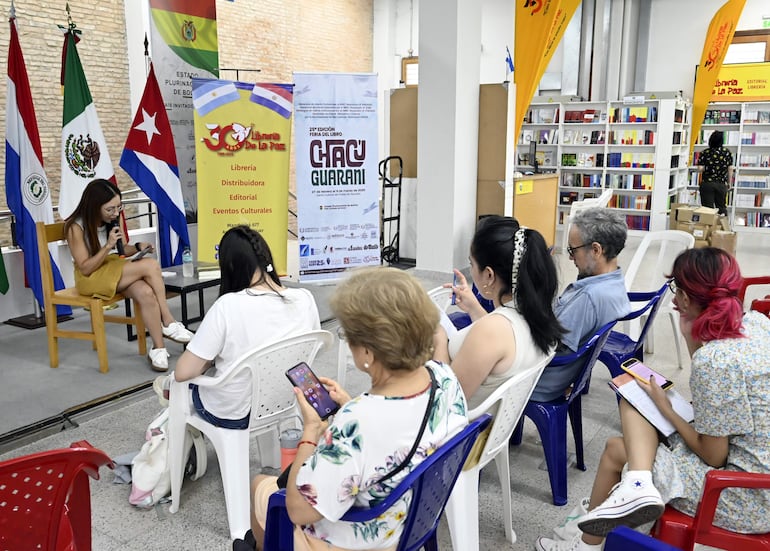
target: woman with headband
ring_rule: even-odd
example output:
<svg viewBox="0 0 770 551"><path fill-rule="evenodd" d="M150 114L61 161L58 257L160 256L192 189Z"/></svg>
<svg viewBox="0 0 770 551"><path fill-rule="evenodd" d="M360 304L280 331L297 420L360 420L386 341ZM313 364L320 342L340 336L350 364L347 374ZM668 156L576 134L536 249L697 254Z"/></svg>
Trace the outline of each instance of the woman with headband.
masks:
<svg viewBox="0 0 770 551"><path fill-rule="evenodd" d="M457 332L449 341L442 327L436 333L434 358L450 364L460 382L471 409L482 403L500 384L517 373L536 364L556 348L563 331L551 308L559 285L556 268L543 236L535 230L522 227L512 217L490 216L481 220L471 243L470 259L472 279L482 296L493 301L495 309L489 314L479 303L462 273L455 269L457 284L452 287L456 297L456 305L471 316L473 324Z"/></svg>

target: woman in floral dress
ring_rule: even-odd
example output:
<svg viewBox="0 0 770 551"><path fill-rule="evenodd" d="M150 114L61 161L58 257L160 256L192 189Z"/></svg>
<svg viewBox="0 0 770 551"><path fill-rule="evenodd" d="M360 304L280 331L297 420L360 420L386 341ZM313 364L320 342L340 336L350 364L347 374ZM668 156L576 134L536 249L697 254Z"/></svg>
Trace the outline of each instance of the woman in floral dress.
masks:
<svg viewBox="0 0 770 551"><path fill-rule="evenodd" d="M357 271L339 287L330 303L351 350L356 367L371 377L371 389L352 399L335 381L320 378L341 408L330 422L323 422L309 405L300 391L295 389L304 420L304 432L288 477L286 501L289 516L295 525L294 550L335 550L395 549L402 531L409 500L408 495L397 502L385 515L365 523L344 522L339 519L353 506L373 507L388 495L418 464L467 423L466 402L458 381L448 366L431 360L433 335L439 320L439 312L417 280L405 272L390 268L370 268ZM268 498L277 489L276 478L259 475L253 482L253 509L252 528L256 541L261 549ZM417 439L422 419L428 415L423 434L410 460L405 462ZM394 476L382 480L403 463L407 465Z"/></svg>
<svg viewBox="0 0 770 551"><path fill-rule="evenodd" d="M541 551L598 550L605 535L617 525L637 526L660 517L666 503L693 516L701 496L705 474L714 468L770 474L770 320L756 311L744 314L738 295L742 280L737 261L722 249L703 248L684 251L675 261L669 286L675 294L673 302L680 315L680 326L692 358L690 382L695 420L691 425L673 411L665 392L651 379L649 385L641 385L650 395L660 411L678 430L662 444L653 426L625 401L621 399L620 408L623 436L609 439L602 457L592 491L588 513L578 519L577 525L582 531L566 542L541 537L535 547ZM761 490L727 489L722 493L715 517L715 525L729 530L746 533L765 533L770 531L770 492Z"/></svg>

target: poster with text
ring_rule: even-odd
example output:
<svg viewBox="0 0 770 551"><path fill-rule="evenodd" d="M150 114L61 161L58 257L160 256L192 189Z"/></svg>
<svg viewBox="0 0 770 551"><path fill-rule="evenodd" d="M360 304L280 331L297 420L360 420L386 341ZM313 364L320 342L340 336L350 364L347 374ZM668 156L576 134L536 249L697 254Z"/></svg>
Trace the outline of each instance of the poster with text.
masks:
<svg viewBox="0 0 770 551"><path fill-rule="evenodd" d="M149 0L152 55L158 82L172 129L187 222L196 222L198 203L196 194L195 147L191 85L192 78L218 78L218 41L215 0Z"/></svg>
<svg viewBox="0 0 770 551"><path fill-rule="evenodd" d="M295 145L300 281L326 280L340 277L341 273L350 268L380 264L380 225L377 129L377 76L371 74L294 73Z"/></svg>
<svg viewBox="0 0 770 551"><path fill-rule="evenodd" d="M274 268L280 275L285 275L288 222L288 183L289 177L292 105L292 84L253 83L193 78L192 83L196 143L198 214L198 260L205 263L218 261L218 245L223 234L233 226L246 225L260 232L272 250Z"/></svg>

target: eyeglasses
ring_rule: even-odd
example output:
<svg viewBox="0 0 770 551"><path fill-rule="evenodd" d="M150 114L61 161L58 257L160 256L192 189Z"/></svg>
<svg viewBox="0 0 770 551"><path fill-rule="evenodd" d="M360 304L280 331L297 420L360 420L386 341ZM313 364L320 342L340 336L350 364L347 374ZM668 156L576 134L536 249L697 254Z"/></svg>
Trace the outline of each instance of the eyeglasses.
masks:
<svg viewBox="0 0 770 551"><path fill-rule="evenodd" d="M574 257L575 253L575 251L582 248L587 247L592 245L592 243L585 243L578 246L573 247L569 246L567 247L567 251L570 257Z"/></svg>
<svg viewBox="0 0 770 551"><path fill-rule="evenodd" d="M667 283L669 290L674 294L676 294L677 290L677 286L676 282L672 277Z"/></svg>
<svg viewBox="0 0 770 551"><path fill-rule="evenodd" d="M116 212L120 212L124 210L124 206L122 203L115 207L108 207L104 208L105 213L109 215L115 214Z"/></svg>

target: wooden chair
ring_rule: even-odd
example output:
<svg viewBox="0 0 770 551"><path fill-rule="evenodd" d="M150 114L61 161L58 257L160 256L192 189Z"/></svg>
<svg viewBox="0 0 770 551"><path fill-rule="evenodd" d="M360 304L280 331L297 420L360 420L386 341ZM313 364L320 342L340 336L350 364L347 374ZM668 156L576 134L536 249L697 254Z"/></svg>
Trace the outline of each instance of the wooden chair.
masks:
<svg viewBox="0 0 770 551"><path fill-rule="evenodd" d="M134 300L134 316L104 315L104 307L125 300L124 296L118 293L111 299L105 300L79 294L76 288L68 288L56 291L54 287L50 253L48 247L49 243L56 242L64 239L64 223L46 224L37 221L36 230L44 303L50 365L53 369L59 366L58 338L70 338L92 341L93 347L97 352L101 373L107 373L109 369L105 328L105 322L135 325L138 337L139 354L144 356L147 352L145 325L142 319L140 305ZM90 310L91 322L91 331L71 331L58 329L56 305L67 305L73 307L82 307Z"/></svg>

